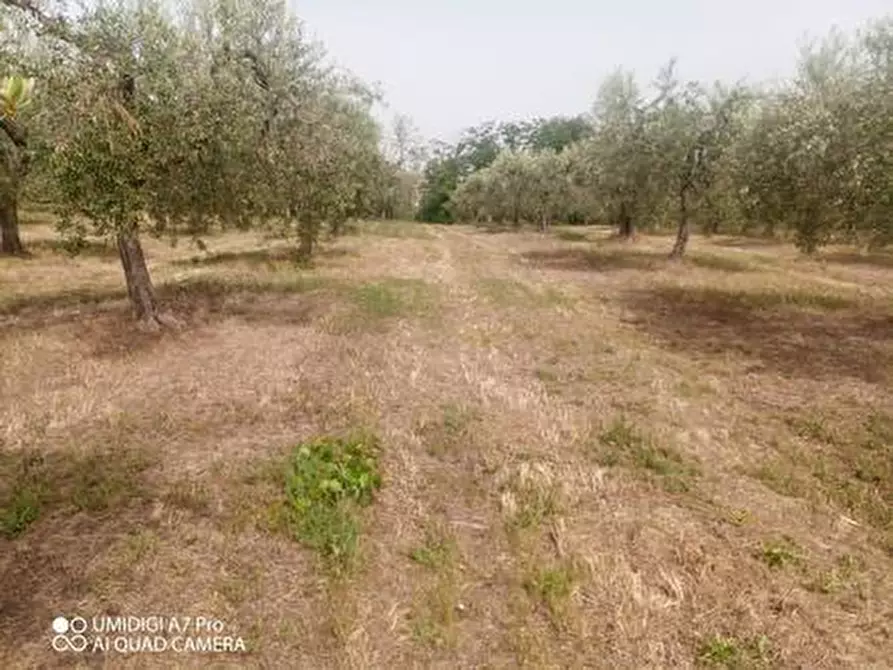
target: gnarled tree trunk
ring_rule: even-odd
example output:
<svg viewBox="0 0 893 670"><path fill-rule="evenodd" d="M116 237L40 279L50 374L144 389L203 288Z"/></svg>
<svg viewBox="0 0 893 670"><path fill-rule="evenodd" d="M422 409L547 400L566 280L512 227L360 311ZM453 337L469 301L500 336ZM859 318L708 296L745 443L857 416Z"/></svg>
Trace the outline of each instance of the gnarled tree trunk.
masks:
<svg viewBox="0 0 893 670"><path fill-rule="evenodd" d="M5 174L0 175L0 254L24 255L25 251L19 233L18 208L18 194L22 181L28 173L29 161L27 150L27 139L24 129L11 118L0 117L0 129L11 143L5 150L0 147L0 155L5 154L4 159L5 164L2 168Z"/></svg>
<svg viewBox="0 0 893 670"><path fill-rule="evenodd" d="M628 240L633 238L635 234L635 226L631 215L625 202L620 204L620 209L618 217L619 235L622 239Z"/></svg>
<svg viewBox="0 0 893 670"><path fill-rule="evenodd" d="M684 255L690 235L690 225L688 212L687 193L688 189L684 187L680 190L679 197L679 225L677 231L677 236L670 258L675 259L679 259Z"/></svg>
<svg viewBox="0 0 893 670"><path fill-rule="evenodd" d="M142 326L155 330L164 325L159 315L154 290L139 237L136 231L128 231L117 234L117 245L125 277L129 297L136 317Z"/></svg>
<svg viewBox="0 0 893 670"><path fill-rule="evenodd" d="M0 197L0 253L12 255L24 255L25 251L19 235L19 229L17 205L17 199L15 193L11 192L4 197Z"/></svg>

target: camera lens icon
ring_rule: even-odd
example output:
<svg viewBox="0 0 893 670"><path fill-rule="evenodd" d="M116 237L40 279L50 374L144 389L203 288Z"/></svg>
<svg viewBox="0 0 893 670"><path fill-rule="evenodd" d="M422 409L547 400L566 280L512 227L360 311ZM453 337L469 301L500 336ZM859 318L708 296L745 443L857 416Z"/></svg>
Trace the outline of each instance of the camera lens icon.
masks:
<svg viewBox="0 0 893 670"><path fill-rule="evenodd" d="M88 640L83 634L86 630L88 626L87 621L82 617L75 617L68 619L63 616L57 616L52 623L52 631L57 634L52 638L52 646L57 651L66 651L83 652L88 645Z"/></svg>

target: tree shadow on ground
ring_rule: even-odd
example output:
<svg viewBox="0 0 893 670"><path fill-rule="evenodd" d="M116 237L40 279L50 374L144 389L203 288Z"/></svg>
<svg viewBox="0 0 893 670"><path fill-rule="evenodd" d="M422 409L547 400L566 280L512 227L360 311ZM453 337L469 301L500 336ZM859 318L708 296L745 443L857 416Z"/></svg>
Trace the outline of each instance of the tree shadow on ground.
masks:
<svg viewBox="0 0 893 670"><path fill-rule="evenodd" d="M237 263L245 263L253 265L274 265L286 263L297 266L302 265L295 249L291 248L272 248L210 253L206 255L174 260L171 264L179 267L186 266L194 267L223 265ZM325 247L314 251L314 258L339 258L358 255L356 251L337 247Z"/></svg>
<svg viewBox="0 0 893 670"><path fill-rule="evenodd" d="M0 579L0 626L9 639L38 640L45 636L48 643L52 618L64 612L78 613L75 605L91 592L89 567L114 544L148 523L150 499L144 474L152 462L151 458L119 442L114 445L84 454L79 450L62 449L51 452L6 453L0 459Z"/></svg>
<svg viewBox="0 0 893 670"><path fill-rule="evenodd" d="M355 257L360 255L358 251L341 247L325 247L314 252L314 257L323 258L334 258Z"/></svg>
<svg viewBox="0 0 893 670"><path fill-rule="evenodd" d="M115 245L103 240L85 240L76 246L67 245L64 241L52 239L42 239L31 241L26 241L25 245L28 251L34 252L43 251L73 257L79 256L104 259L118 259L118 251Z"/></svg>
<svg viewBox="0 0 893 670"><path fill-rule="evenodd" d="M671 261L666 253L625 247L619 245L584 249L571 247L562 249L536 250L520 254L524 260L536 266L555 270L604 272L629 269L653 271L668 267L691 266L726 272L751 272L758 269L746 260L699 252L690 252L680 261Z"/></svg>
<svg viewBox="0 0 893 670"><path fill-rule="evenodd" d="M620 248L605 249L560 248L562 249L535 250L519 254L524 261L542 268L569 271L592 271L603 272L628 269L645 270L655 270L663 264L665 257L641 250Z"/></svg>
<svg viewBox="0 0 893 670"><path fill-rule="evenodd" d="M893 317L882 310L871 312L872 307L835 296L803 293L755 293L735 292L714 288L694 288L665 286L654 289L628 292L622 301L636 314L635 326L655 337L665 346L678 351L707 356L735 353L760 361L765 369L788 375L818 380L851 377L874 383L885 382L893 359L893 351L888 344L893 327Z"/></svg>
<svg viewBox="0 0 893 670"><path fill-rule="evenodd" d="M221 252L208 253L202 256L197 255L186 259L177 259L170 262L173 266L213 266L234 263L245 263L259 265L288 262L295 263L297 259L296 250L288 248L277 248L273 249L257 249Z"/></svg>
<svg viewBox="0 0 893 670"><path fill-rule="evenodd" d="M893 253L887 252L873 252L869 253L851 252L835 252L831 253L823 254L818 259L832 263L850 265L862 265L881 268L893 268Z"/></svg>
<svg viewBox="0 0 893 670"><path fill-rule="evenodd" d="M129 353L151 347L166 336L180 334L225 318L237 318L255 324L296 326L305 325L326 309L327 302L322 295L338 288L337 282L313 276L292 275L282 278L200 277L157 285L156 292L159 308L179 321L180 327L170 332L145 333L138 330L124 289L72 289L39 296L26 296L0 305L0 337L62 325L70 329L76 338L92 344L94 356L102 356Z"/></svg>
<svg viewBox="0 0 893 670"><path fill-rule="evenodd" d="M523 226L502 225L494 224L490 225L486 224L475 224L474 227L475 232L490 235L510 233L518 233L524 230Z"/></svg>
<svg viewBox="0 0 893 670"><path fill-rule="evenodd" d="M588 235L584 232L572 230L562 229L560 230L553 231L552 235L559 240L570 242L585 242L590 241Z"/></svg>
<svg viewBox="0 0 893 670"><path fill-rule="evenodd" d="M338 283L315 276L294 275L283 279L203 277L185 281L168 283L160 286L157 292L160 307L188 323L203 325L220 319L233 317L261 325L279 325L298 326L305 325L323 310L325 301L320 298L338 288Z"/></svg>
<svg viewBox="0 0 893 670"><path fill-rule="evenodd" d="M435 239L436 235L432 231L433 227L446 224L434 224L411 221L389 220L382 220L378 221L367 221L354 224L344 227L341 231L341 236L369 236L399 239Z"/></svg>
<svg viewBox="0 0 893 670"><path fill-rule="evenodd" d="M784 240L774 238L748 237L735 237L723 239L708 238L711 245L721 247L743 249L755 249L777 247L785 244Z"/></svg>
<svg viewBox="0 0 893 670"><path fill-rule="evenodd" d="M3 323L13 317L44 317L51 320L54 314L61 311L65 312L91 306L101 306L127 297L127 292L125 288L92 288L66 288L56 292L33 295L20 295L0 301L0 330L3 326ZM42 319L38 318L32 325L41 325Z"/></svg>
<svg viewBox="0 0 893 670"><path fill-rule="evenodd" d="M687 265L691 265L706 269L727 272L753 272L760 269L752 263L753 258L736 258L725 255L706 253L699 251L695 252L689 252L683 259L683 263Z"/></svg>

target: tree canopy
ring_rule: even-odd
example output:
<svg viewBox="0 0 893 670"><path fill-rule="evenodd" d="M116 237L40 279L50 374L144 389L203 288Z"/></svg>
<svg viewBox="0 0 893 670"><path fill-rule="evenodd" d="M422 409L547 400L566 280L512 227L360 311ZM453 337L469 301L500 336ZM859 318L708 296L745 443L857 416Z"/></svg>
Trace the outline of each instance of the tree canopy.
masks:
<svg viewBox="0 0 893 670"><path fill-rule="evenodd" d="M348 217L369 214L382 180L398 181L381 155L380 131L370 112L377 94L350 74L328 66L324 48L306 37L303 26L282 0L194 0L182 6L150 0L106 0L74 14L51 14L29 0L4 0L5 16L34 38L4 45L6 61L34 70L42 88L30 134L39 138L39 150L33 152L35 170L60 216L60 229L73 250L89 235L107 236L117 241L131 297L139 319L151 324L158 321L152 288L139 240L140 234L198 237L218 226L263 227L276 235L295 240L298 254L307 257L323 225L337 230ZM21 169L2 191L11 199L20 189ZM6 97L7 119L15 98Z"/></svg>
<svg viewBox="0 0 893 670"><path fill-rule="evenodd" d="M675 255L683 254L690 230L784 234L807 253L834 240L878 246L891 243L893 215L893 19L885 18L850 36L837 32L804 48L795 74L784 84L772 87L712 84L680 80L673 60L644 88L629 71L617 70L600 85L590 113L571 118L537 119L527 123L493 122L469 129L455 146L441 146L426 166L420 220L444 222L462 220L544 225L551 221L608 223L617 227L619 236L632 237L637 229L677 228ZM546 204L551 193L561 193L562 207Z"/></svg>
<svg viewBox="0 0 893 670"><path fill-rule="evenodd" d="M397 217L444 223L462 221L536 225L544 230L553 222L611 224L626 239L642 229L676 228L675 256L683 255L691 230L786 234L807 253L835 240L878 246L893 242L893 19L880 20L852 35L836 33L803 49L796 74L786 84L770 88L682 81L672 60L647 87L621 68L602 81L590 111L574 116L488 122L465 130L457 142L425 148L411 120L397 114L391 128L383 129L372 114L380 93L351 74L332 66L322 45L311 40L284 0L101 0L76 11L60 12L36 0L0 0L0 19L9 37L0 46L5 88L0 93L0 221L3 253L24 253L18 234L17 209L20 198L38 196L58 210L60 231L73 251L91 234L116 241L136 314L147 324L159 323L151 281L140 243L140 235L199 238L216 228L254 227L293 242L296 259L308 259L323 229L337 234L351 217Z"/></svg>

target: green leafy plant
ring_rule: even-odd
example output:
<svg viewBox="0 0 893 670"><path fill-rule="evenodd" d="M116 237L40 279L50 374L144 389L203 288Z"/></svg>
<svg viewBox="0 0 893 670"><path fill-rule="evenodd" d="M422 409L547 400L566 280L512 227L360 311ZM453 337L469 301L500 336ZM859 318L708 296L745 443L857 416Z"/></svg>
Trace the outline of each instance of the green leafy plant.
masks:
<svg viewBox="0 0 893 670"><path fill-rule="evenodd" d="M796 564L802 561L796 544L790 538L783 538L780 540L775 540L764 543L757 553L757 557L772 569L779 569L791 564Z"/></svg>
<svg viewBox="0 0 893 670"><path fill-rule="evenodd" d="M348 568L356 553L359 534L358 510L372 503L375 491L381 487L382 480L378 470L378 442L369 435L345 439L325 437L297 446L290 459L286 479L287 515L290 527L298 539L321 554L334 567L339 569Z"/></svg>
<svg viewBox="0 0 893 670"><path fill-rule="evenodd" d="M25 487L15 491L12 497L0 510L0 533L10 539L19 536L34 522L39 518L41 509L41 495L31 488Z"/></svg>
<svg viewBox="0 0 893 670"><path fill-rule="evenodd" d="M416 563L432 570L449 569L455 561L458 550L455 538L449 533L448 529L441 527L432 527L427 530L423 544L409 552L409 558Z"/></svg>

